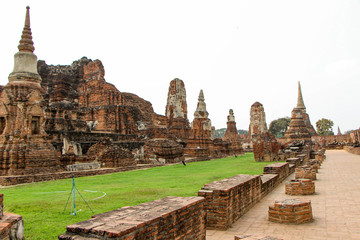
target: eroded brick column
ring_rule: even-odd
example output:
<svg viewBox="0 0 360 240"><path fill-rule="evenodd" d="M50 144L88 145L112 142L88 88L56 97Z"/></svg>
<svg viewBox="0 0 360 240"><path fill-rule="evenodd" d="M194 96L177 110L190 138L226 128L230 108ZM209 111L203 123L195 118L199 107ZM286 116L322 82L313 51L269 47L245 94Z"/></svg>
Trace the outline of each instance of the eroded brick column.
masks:
<svg viewBox="0 0 360 240"><path fill-rule="evenodd" d="M307 179L316 180L316 170L310 167L306 166L302 166L295 169L295 179Z"/></svg>
<svg viewBox="0 0 360 240"><path fill-rule="evenodd" d="M308 179L293 179L285 184L285 194L290 195L310 195L315 193L315 184L312 180Z"/></svg>
<svg viewBox="0 0 360 240"><path fill-rule="evenodd" d="M269 206L268 217L269 221L281 223L293 223L298 224L312 221L313 219L311 204L311 200L288 199L281 201L275 201L274 206Z"/></svg>

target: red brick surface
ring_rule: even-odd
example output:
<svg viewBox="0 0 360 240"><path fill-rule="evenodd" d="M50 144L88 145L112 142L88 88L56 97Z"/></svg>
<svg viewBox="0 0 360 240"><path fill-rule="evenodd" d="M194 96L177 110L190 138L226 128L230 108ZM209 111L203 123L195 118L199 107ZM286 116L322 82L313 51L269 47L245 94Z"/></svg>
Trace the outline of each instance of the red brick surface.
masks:
<svg viewBox="0 0 360 240"><path fill-rule="evenodd" d="M94 238L97 239L115 239L122 240L135 239L139 240L152 239L178 239L205 240L205 222L204 199L199 197L166 197L166 198L145 203L131 207L126 207L93 216L92 218L86 221L67 226L67 232L59 236L59 240L72 239L78 239L81 237L88 239Z"/></svg>
<svg viewBox="0 0 360 240"><path fill-rule="evenodd" d="M292 223L299 224L312 221L313 220L311 204L311 201L295 199L287 199L283 201L275 201L275 204L273 206L269 206L269 212L268 210L269 217L269 221L277 222L282 223Z"/></svg>
<svg viewBox="0 0 360 240"><path fill-rule="evenodd" d="M290 181L285 184L285 193L289 195L310 195L315 193L315 184L312 180L308 179L295 179Z"/></svg>

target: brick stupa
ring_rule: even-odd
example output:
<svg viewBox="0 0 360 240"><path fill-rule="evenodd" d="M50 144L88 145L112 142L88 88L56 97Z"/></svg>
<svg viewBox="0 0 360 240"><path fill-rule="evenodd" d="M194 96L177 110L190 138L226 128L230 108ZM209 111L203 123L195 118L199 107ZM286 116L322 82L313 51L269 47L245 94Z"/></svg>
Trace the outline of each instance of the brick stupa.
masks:
<svg viewBox="0 0 360 240"><path fill-rule="evenodd" d="M208 118L209 114L206 109L205 100L203 90L201 90L199 94L197 108L194 114L194 119L191 125L191 135L187 142L186 148L184 152L190 156L197 156L195 157L204 156L209 156L213 151L212 132L211 120Z"/></svg>
<svg viewBox="0 0 360 240"><path fill-rule="evenodd" d="M311 136L314 135L312 132L316 133L313 127L310 122L310 120L305 107L302 96L300 83L298 83L298 99L296 107L292 110L291 119L289 126L283 138L287 142L299 141L303 141L304 143L309 142L311 142Z"/></svg>
<svg viewBox="0 0 360 240"><path fill-rule="evenodd" d="M306 112L306 108L303 100L301 88L300 82L298 82L298 99L296 108L300 110L301 110L303 119L307 128L311 135L317 135L317 134L312 124L311 123L309 115Z"/></svg>
<svg viewBox="0 0 360 240"><path fill-rule="evenodd" d="M239 134L238 135L235 119L235 117L232 109L230 109L229 112L229 114L227 118L228 119L227 124L227 129L223 138L225 141L229 141L231 144L230 149L231 147L230 152L236 154L242 154L243 152L241 140Z"/></svg>
<svg viewBox="0 0 360 240"><path fill-rule="evenodd" d="M44 130L45 120L44 112L45 104L43 97L44 91L41 86L41 78L37 71L37 56L33 53L34 49L30 24L29 7L27 7L25 23L20 42L18 47L19 51L14 56L15 61L13 71L9 76L9 82L4 88L0 100L1 104L0 109L0 175L19 175L54 172L58 170L60 165L54 148L46 138L47 134Z"/></svg>

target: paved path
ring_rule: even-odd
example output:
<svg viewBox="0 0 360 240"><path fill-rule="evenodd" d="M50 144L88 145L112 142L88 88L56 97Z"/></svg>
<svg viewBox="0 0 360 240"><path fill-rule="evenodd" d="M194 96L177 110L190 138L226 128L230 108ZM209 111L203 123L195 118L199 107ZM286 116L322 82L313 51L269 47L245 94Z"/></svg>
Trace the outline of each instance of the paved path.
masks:
<svg viewBox="0 0 360 240"><path fill-rule="evenodd" d="M263 234L280 238L294 240L300 239L304 240L313 239L360 239L360 155L354 155L342 150L328 150L326 153L327 158L323 163L317 174L317 179L315 182L316 194L308 196L291 196L285 195L285 182L294 178L294 174L290 175L287 179L258 203L236 222L226 231L207 230L207 240L233 240L235 236ZM297 225L273 223L267 220L268 212L268 206L272 205L275 200L282 200L288 198L311 199L314 221L310 223Z"/></svg>

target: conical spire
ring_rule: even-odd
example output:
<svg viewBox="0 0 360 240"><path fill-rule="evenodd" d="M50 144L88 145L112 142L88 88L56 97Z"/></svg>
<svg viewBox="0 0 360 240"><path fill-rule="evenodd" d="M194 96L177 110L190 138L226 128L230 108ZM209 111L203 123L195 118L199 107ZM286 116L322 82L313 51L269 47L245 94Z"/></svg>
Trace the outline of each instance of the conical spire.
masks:
<svg viewBox="0 0 360 240"><path fill-rule="evenodd" d="M205 100L203 90L201 89L199 94L198 101L204 101Z"/></svg>
<svg viewBox="0 0 360 240"><path fill-rule="evenodd" d="M26 14L25 23L22 34L19 46L18 45L19 52L28 52L33 53L35 48L34 47L32 39L32 35L30 25L30 18L29 11L30 7L28 6L25 8L27 9Z"/></svg>
<svg viewBox="0 0 360 240"><path fill-rule="evenodd" d="M194 117L197 118L208 118L208 114L209 115L206 109L206 105L204 101L205 100L203 90L201 90L199 94L197 108L194 114Z"/></svg>
<svg viewBox="0 0 360 240"><path fill-rule="evenodd" d="M12 72L9 76L9 82L22 82L25 80L29 82L36 82L37 85L39 85L41 81L41 78L37 70L37 56L33 52L35 48L34 48L31 34L30 23L29 7L27 7L26 15L25 20L25 26L24 26L19 46L18 47L19 51L14 55L14 67Z"/></svg>
<svg viewBox="0 0 360 240"><path fill-rule="evenodd" d="M296 108L301 109L306 109L305 105L304 104L302 95L300 82L298 82L298 99Z"/></svg>
<svg viewBox="0 0 360 240"><path fill-rule="evenodd" d="M341 130L340 132L340 127L338 125L338 130L337 135L342 135Z"/></svg>

